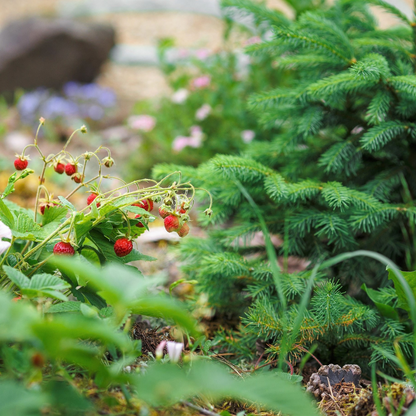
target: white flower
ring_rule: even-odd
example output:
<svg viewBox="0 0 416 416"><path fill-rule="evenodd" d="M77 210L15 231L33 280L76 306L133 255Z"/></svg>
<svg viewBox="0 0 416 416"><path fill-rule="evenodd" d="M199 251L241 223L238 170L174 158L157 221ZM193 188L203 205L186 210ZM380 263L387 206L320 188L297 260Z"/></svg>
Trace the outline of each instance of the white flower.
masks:
<svg viewBox="0 0 416 416"><path fill-rule="evenodd" d="M0 220L0 255L4 253L11 245L11 243L6 241L2 241L4 237L5 238L12 239L12 233L9 227L8 227L3 223Z"/></svg>
<svg viewBox="0 0 416 416"><path fill-rule="evenodd" d="M177 104L181 104L185 102L189 95L189 91L187 89L183 88L180 89L179 89L171 96L171 100L172 102Z"/></svg>
<svg viewBox="0 0 416 416"><path fill-rule="evenodd" d="M183 343L179 343L172 341L168 341L167 344L167 348L169 356L171 362L175 363L179 361L183 348L184 344Z"/></svg>
<svg viewBox="0 0 416 416"><path fill-rule="evenodd" d="M246 143L250 143L254 138L255 136L255 132L251 130L245 130L241 132L241 136L242 140Z"/></svg>
<svg viewBox="0 0 416 416"><path fill-rule="evenodd" d="M164 340L160 342L155 351L155 355L157 360L159 360L163 358L163 351L166 345L166 341Z"/></svg>
<svg viewBox="0 0 416 416"><path fill-rule="evenodd" d="M196 111L196 115L195 116L197 120L204 120L210 113L212 109L210 105L208 104L204 104Z"/></svg>

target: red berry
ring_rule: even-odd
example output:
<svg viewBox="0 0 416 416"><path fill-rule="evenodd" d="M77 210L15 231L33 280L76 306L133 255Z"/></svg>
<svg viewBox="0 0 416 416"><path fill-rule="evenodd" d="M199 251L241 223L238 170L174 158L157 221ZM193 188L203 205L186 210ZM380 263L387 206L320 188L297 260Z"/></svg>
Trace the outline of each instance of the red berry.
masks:
<svg viewBox="0 0 416 416"><path fill-rule="evenodd" d="M38 352L36 352L31 358L31 362L34 367L41 368L44 366L45 362L43 355Z"/></svg>
<svg viewBox="0 0 416 416"><path fill-rule="evenodd" d="M186 223L184 223L181 228L177 231L177 233L180 237L184 237L189 233L190 229L189 225Z"/></svg>
<svg viewBox="0 0 416 416"><path fill-rule="evenodd" d="M173 215L169 215L164 219L164 223L165 229L169 232L176 231L179 227L179 218Z"/></svg>
<svg viewBox="0 0 416 416"><path fill-rule="evenodd" d="M66 166L62 163L57 163L54 167L55 172L57 172L59 174L63 174L65 170Z"/></svg>
<svg viewBox="0 0 416 416"><path fill-rule="evenodd" d="M47 202L40 205L40 211L43 216L45 212L45 208L49 208L48 209L54 206L57 206L58 204L54 202Z"/></svg>
<svg viewBox="0 0 416 416"><path fill-rule="evenodd" d="M26 169L28 165L28 160L26 159L22 159L22 157L19 157L15 159L14 163L15 169L20 171Z"/></svg>
<svg viewBox="0 0 416 416"><path fill-rule="evenodd" d="M170 212L165 209L166 208L160 207L159 209L159 213L162 218L165 218L170 215Z"/></svg>
<svg viewBox="0 0 416 416"><path fill-rule="evenodd" d="M182 208L181 208L177 211L181 214L185 214L186 212L186 210Z"/></svg>
<svg viewBox="0 0 416 416"><path fill-rule="evenodd" d="M90 205L91 205L91 203L95 200L98 195L94 193L92 193L88 196L87 200L87 204ZM96 204L97 208L100 207L100 203L99 202Z"/></svg>
<svg viewBox="0 0 416 416"><path fill-rule="evenodd" d="M71 176L77 172L77 165L76 165L69 163L65 166L65 171L66 175Z"/></svg>
<svg viewBox="0 0 416 416"><path fill-rule="evenodd" d="M149 212L153 210L153 201L150 199L145 199L137 203L133 204L133 206L137 206L144 209L145 210Z"/></svg>
<svg viewBox="0 0 416 416"><path fill-rule="evenodd" d="M16 302L22 299L22 297L20 296L16 297L15 296L12 300L15 302Z"/></svg>
<svg viewBox="0 0 416 416"><path fill-rule="evenodd" d="M83 181L84 175L83 175L79 173L75 173L71 178L74 182L79 184L80 183Z"/></svg>
<svg viewBox="0 0 416 416"><path fill-rule="evenodd" d="M133 249L133 245L131 241L129 239L125 238L120 238L115 242L114 246L114 250L115 254L119 257L123 257L128 255L132 250Z"/></svg>
<svg viewBox="0 0 416 416"><path fill-rule="evenodd" d="M138 227L143 228L144 226L142 222L140 221L135 225ZM136 215L135 218L141 218L141 215L139 214L140 215Z"/></svg>
<svg viewBox="0 0 416 416"><path fill-rule="evenodd" d="M56 243L53 249L54 254L63 255L73 256L75 253L75 251L71 244L67 242L61 242L63 241Z"/></svg>

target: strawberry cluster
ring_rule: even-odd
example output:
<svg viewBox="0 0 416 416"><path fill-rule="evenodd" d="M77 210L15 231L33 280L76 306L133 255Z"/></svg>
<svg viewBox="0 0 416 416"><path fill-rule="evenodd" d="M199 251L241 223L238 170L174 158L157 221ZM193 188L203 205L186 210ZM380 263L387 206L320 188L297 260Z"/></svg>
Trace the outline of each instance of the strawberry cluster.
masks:
<svg viewBox="0 0 416 416"><path fill-rule="evenodd" d="M164 219L164 224L165 228L169 233L175 231L180 237L184 237L190 232L190 228L187 222L189 218L187 214L187 209L184 202L175 210L171 210L168 205L163 205L159 208L159 212L160 216ZM165 202L170 202L169 200Z"/></svg>

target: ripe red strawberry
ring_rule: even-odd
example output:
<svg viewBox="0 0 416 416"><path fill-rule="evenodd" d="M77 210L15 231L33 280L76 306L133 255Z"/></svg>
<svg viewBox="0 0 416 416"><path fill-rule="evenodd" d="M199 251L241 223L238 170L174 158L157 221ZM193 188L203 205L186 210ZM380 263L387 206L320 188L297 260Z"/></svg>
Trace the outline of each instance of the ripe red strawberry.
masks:
<svg viewBox="0 0 416 416"><path fill-rule="evenodd" d="M181 214L185 214L187 211L185 209L181 208L177 211Z"/></svg>
<svg viewBox="0 0 416 416"><path fill-rule="evenodd" d="M136 225L137 227L144 228L144 226L142 222L140 220ZM141 218L141 215L139 214L134 217L136 218Z"/></svg>
<svg viewBox="0 0 416 416"><path fill-rule="evenodd" d="M58 163L54 165L54 170L59 174L63 174L65 170L66 166L62 163Z"/></svg>
<svg viewBox="0 0 416 416"><path fill-rule="evenodd" d="M28 161L24 156L20 156L16 158L14 162L15 169L20 171L26 169L28 165Z"/></svg>
<svg viewBox="0 0 416 416"><path fill-rule="evenodd" d="M76 173L70 178L75 181L74 182L79 184L80 183L83 181L84 175L83 175L79 173Z"/></svg>
<svg viewBox="0 0 416 416"><path fill-rule="evenodd" d="M170 215L170 212L166 209L162 207L159 208L159 213L162 218L165 218Z"/></svg>
<svg viewBox="0 0 416 416"><path fill-rule="evenodd" d="M44 366L45 362L43 355L38 352L37 352L33 354L31 358L31 362L34 367L41 368Z"/></svg>
<svg viewBox="0 0 416 416"><path fill-rule="evenodd" d="M77 172L77 165L70 163L68 163L65 167L65 171L66 175L71 176Z"/></svg>
<svg viewBox="0 0 416 416"><path fill-rule="evenodd" d="M75 251L71 244L67 242L61 242L63 241L56 243L53 249L54 254L61 255L73 256L75 253Z"/></svg>
<svg viewBox="0 0 416 416"><path fill-rule="evenodd" d="M40 211L43 216L45 212L45 208L49 208L48 209L51 207L59 205L54 202L47 202L41 205L40 206Z"/></svg>
<svg viewBox="0 0 416 416"><path fill-rule="evenodd" d="M88 196L87 200L87 204L90 205L91 205L91 203L95 200L98 195L94 193L92 193ZM100 203L99 202L96 204L97 208L100 207Z"/></svg>
<svg viewBox="0 0 416 416"><path fill-rule="evenodd" d="M132 250L133 249L133 245L131 241L129 239L125 238L120 238L115 242L114 246L114 250L115 254L119 257L123 257L128 255Z"/></svg>
<svg viewBox="0 0 416 416"><path fill-rule="evenodd" d="M186 223L184 223L181 228L177 231L177 233L180 237L184 237L189 233L190 229L189 225Z"/></svg>
<svg viewBox="0 0 416 416"><path fill-rule="evenodd" d="M179 218L174 215L171 214L164 219L164 223L165 229L169 232L176 231L179 227Z"/></svg>
<svg viewBox="0 0 416 416"><path fill-rule="evenodd" d="M153 210L153 205L154 207L153 201L150 199L145 199L137 203L133 204L133 206L137 206L144 209L149 212Z"/></svg>

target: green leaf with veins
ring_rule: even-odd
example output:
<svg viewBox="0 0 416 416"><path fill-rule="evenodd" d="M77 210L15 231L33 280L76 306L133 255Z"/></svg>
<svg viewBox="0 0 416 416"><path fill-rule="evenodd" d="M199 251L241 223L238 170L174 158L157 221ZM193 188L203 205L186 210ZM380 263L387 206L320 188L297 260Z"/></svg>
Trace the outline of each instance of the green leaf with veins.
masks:
<svg viewBox="0 0 416 416"><path fill-rule="evenodd" d="M0 220L7 226L12 229L14 228L14 219L13 215L1 198L0 200Z"/></svg>
<svg viewBox="0 0 416 416"><path fill-rule="evenodd" d="M64 290L70 287L70 285L60 278L56 276L44 273L35 275L30 279L21 272L8 266L2 267L12 282L21 289L21 293L29 297L43 297L41 296L56 298L62 300L67 300L66 296L62 294L59 290Z"/></svg>
<svg viewBox="0 0 416 416"><path fill-rule="evenodd" d="M42 223L44 226L50 223L51 223L55 222L60 223L61 220L65 218L68 212L67 208L59 206L51 206L53 207L45 208L44 214L42 219Z"/></svg>

